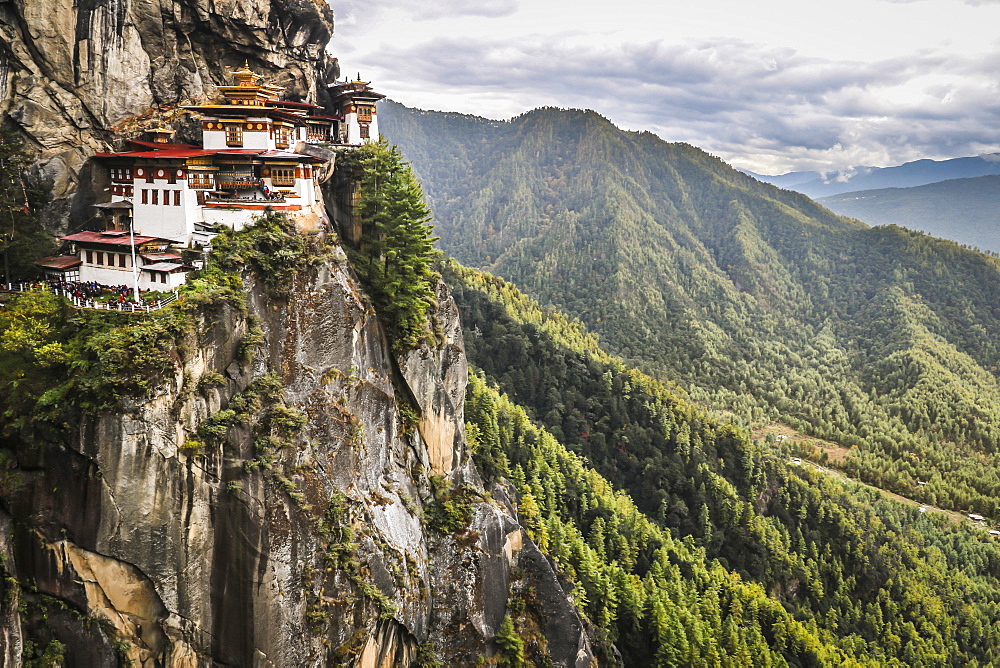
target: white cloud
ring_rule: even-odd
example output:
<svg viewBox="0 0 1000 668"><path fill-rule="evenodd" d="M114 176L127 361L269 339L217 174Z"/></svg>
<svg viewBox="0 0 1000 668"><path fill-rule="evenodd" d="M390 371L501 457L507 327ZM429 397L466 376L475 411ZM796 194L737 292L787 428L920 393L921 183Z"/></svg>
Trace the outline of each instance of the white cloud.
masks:
<svg viewBox="0 0 1000 668"><path fill-rule="evenodd" d="M537 0L521 6L502 0L481 4L478 15L465 3L453 0L421 13L414 2L380 3L359 50L354 33L347 70L361 69L383 92L407 105L505 118L542 105L593 109L630 129L649 129L669 140L688 141L753 171L778 171L794 169L837 170L853 165L887 165L921 157L951 157L1000 150L1000 97L995 72L1000 71L1000 49L987 19L1000 17L999 7L972 7L957 0L925 0L904 5L847 0L811 13L792 0L766 0L751 7L734 0L705 0L696 8L674 9L669 14L637 4L630 8L631 23L588 0L561 6L557 0ZM361 31L367 5L351 2L345 5L359 20L343 32ZM954 28L954 22L971 16L987 23Z"/></svg>

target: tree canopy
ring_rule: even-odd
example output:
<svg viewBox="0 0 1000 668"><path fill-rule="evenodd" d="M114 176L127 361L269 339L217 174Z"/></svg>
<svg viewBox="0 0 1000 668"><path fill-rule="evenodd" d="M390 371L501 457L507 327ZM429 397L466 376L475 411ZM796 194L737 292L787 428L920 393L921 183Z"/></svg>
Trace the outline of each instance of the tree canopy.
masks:
<svg viewBox="0 0 1000 668"><path fill-rule="evenodd" d="M349 249L349 256L395 344L403 349L414 346L426 332L425 323L428 309L434 302L434 286L436 279L430 266L436 254L429 207L425 203L422 188L396 146L392 146L383 138L376 142L370 142L346 154L341 167L352 171L361 193L353 213L361 219L362 235L357 249Z"/></svg>
<svg viewBox="0 0 1000 668"><path fill-rule="evenodd" d="M0 249L4 254L3 263L0 267L0 280L12 280L32 279L39 273L33 263L53 249L55 244L38 219L38 212L49 200L49 188L27 177L26 170L32 160L22 139L12 130L3 127L0 131Z"/></svg>

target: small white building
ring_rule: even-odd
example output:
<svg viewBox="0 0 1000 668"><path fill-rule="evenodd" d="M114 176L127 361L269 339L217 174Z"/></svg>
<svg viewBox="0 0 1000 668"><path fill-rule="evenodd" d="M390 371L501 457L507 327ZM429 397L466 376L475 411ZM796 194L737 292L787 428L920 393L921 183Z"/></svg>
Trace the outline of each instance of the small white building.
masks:
<svg viewBox="0 0 1000 668"><path fill-rule="evenodd" d="M137 269L139 290L172 291L184 282L186 275L193 267L182 262L181 256L171 251L171 243L169 239L132 234L127 231L107 230L102 232L81 232L63 237L64 241L69 242L71 255L61 257L77 259L76 278L63 278L84 282L94 282L110 286L125 285L133 288L136 277L133 271L134 265Z"/></svg>
<svg viewBox="0 0 1000 668"><path fill-rule="evenodd" d="M360 81L360 74L355 81L333 83L329 87L334 107L338 109L341 120L340 131L340 143L351 145L358 145L370 140L378 140L379 136L376 103L386 96L372 90L369 82Z"/></svg>

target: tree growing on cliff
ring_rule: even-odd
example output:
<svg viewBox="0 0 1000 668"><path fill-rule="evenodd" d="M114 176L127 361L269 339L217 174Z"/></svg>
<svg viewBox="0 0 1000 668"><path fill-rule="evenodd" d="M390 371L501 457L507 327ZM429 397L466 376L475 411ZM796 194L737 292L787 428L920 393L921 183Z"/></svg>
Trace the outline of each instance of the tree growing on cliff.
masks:
<svg viewBox="0 0 1000 668"><path fill-rule="evenodd" d="M25 148L23 140L12 129L0 129L0 251L2 258L0 268L0 280L32 278L38 274L33 262L52 250L54 245L52 237L45 231L37 218L37 211L48 202L50 189L43 184L34 183L26 177L25 170L31 162L31 157Z"/></svg>
<svg viewBox="0 0 1000 668"><path fill-rule="evenodd" d="M425 203L422 188L396 146L392 146L383 138L376 142L366 144L346 156L347 168L352 170L360 187L360 196L354 212L362 222L362 234L358 249L351 252L351 259L360 278L364 283L394 343L401 348L414 347L426 331L425 322L428 309L434 302L434 286L436 278L431 266L436 254L429 207Z"/></svg>

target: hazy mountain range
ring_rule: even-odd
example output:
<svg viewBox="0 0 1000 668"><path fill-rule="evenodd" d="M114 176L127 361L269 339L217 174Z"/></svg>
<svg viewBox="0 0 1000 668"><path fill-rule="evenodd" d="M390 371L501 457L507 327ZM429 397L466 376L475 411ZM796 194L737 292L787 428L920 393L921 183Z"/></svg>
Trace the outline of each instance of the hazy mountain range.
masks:
<svg viewBox="0 0 1000 668"><path fill-rule="evenodd" d="M994 252L1000 252L1000 174L973 178L954 179L908 188L892 188L844 193L818 199L821 204L840 214L857 218L873 225L895 224Z"/></svg>
<svg viewBox="0 0 1000 668"><path fill-rule="evenodd" d="M775 176L763 175L743 170L759 180L787 189L803 193L815 199L850 192L877 189L914 187L947 180L1000 174L1000 154L988 154L983 156L957 158L939 161L924 159L886 168L859 166L836 172L823 173L811 171L798 171Z"/></svg>

